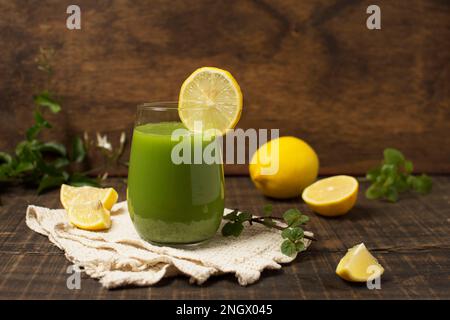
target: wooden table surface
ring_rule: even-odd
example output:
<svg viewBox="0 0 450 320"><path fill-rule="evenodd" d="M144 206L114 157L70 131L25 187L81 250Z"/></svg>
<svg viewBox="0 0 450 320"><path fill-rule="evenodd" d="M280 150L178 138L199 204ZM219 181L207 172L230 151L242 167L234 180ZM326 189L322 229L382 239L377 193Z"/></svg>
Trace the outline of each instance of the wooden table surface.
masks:
<svg viewBox="0 0 450 320"><path fill-rule="evenodd" d="M37 197L33 190L16 188L4 191L2 195L3 204L0 208L0 299L102 299L106 298L117 299L139 298L146 299L378 299L413 299L417 298L432 299L439 298L450 299L450 177L434 177L434 187L431 194L423 197L411 195L394 204L366 200L362 194L368 184L363 182L357 205L348 215L337 219L324 218L311 213L300 200L275 201L264 198L253 186L247 177L226 177L227 188L226 203L228 207L255 211L267 202L272 202L277 213L282 213L285 209L296 206L309 214L312 218L309 227L319 240L293 262L280 270L263 272L261 280L247 287L240 287L232 274L211 278L203 286L190 285L187 278L179 276L165 280L153 287L106 290L95 280L83 275L80 290L69 290L66 286L66 269L70 264L61 251L50 243L47 238L32 231L25 224L25 211L28 204L42 205L54 208L59 207L58 190ZM345 282L334 274L335 267L348 248L363 241L385 268L380 290L368 290L364 284L360 285ZM120 190L120 198L124 199L125 185L117 179L109 182Z"/></svg>

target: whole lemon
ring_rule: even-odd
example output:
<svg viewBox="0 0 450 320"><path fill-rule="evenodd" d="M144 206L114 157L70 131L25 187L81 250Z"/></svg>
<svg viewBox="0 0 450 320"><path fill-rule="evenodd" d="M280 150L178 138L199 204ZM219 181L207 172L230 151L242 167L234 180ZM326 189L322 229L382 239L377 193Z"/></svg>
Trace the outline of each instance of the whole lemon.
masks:
<svg viewBox="0 0 450 320"><path fill-rule="evenodd" d="M317 177L319 168L319 160L315 151L304 141L295 137L289 136L285 136L270 141L261 146L255 153L252 158L249 166L249 170L251 178L256 187L265 195L270 197L284 199L299 196L304 189L315 181Z"/></svg>

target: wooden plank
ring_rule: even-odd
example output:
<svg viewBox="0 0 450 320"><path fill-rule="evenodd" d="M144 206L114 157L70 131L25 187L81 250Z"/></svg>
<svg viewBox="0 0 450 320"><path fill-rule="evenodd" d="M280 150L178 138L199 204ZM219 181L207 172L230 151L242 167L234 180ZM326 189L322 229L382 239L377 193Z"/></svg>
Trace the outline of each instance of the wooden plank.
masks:
<svg viewBox="0 0 450 320"><path fill-rule="evenodd" d="M450 211L448 191L450 187L450 177L434 177L434 189L430 195L421 197L412 195L405 197L396 204L367 200L361 195L367 185L364 181L357 206L351 213L338 219L327 219L313 214L297 199L286 201L276 201L262 197L246 177L228 177L226 183L226 206L232 208L238 208L255 212L268 202L273 203L277 215L294 206L306 212L311 218L309 226L319 240L309 250L294 261L280 270L264 272L260 281L248 287L240 287L232 275L213 277L201 286L190 285L185 277L165 279L155 287L111 290L103 289L97 281L83 275L80 290L69 290L66 286L68 262L61 251L54 246L45 238L28 229L24 221L25 207L30 203L54 208L59 207L58 192L54 191L37 197L32 190L13 188L2 195L4 206L0 207L0 299L28 299L32 298L55 299L199 299L415 299L450 299L448 287L450 271ZM334 269L347 248L363 240L386 269L386 274L382 277L381 290L369 290L363 285L350 284L338 278L334 273ZM120 197L124 199L125 185L116 178L108 182L119 191Z"/></svg>
<svg viewBox="0 0 450 320"><path fill-rule="evenodd" d="M181 83L196 67L214 65L230 70L241 84L245 98L245 108L239 126L243 128L280 128L282 135L295 135L308 141L320 155L322 174L343 173L362 173L377 162L383 149L388 146L398 147L415 161L416 170L438 173L450 173L450 135L449 60L450 16L449 3L445 1L414 0L405 2L381 0L376 3L382 8L382 31L368 31L365 24L368 0L304 1L289 0L275 1L200 0L182 1L124 1L100 2L81 0L77 2L82 11L82 30L70 31L65 28L66 7L72 2L49 0L27 2L0 0L0 120L0 150L10 150L32 122L32 94L44 85L42 76L36 69L33 61L40 46L54 47L57 51L52 89L62 98L64 111L60 115L49 117L54 126L47 138L62 138L69 142L75 133L102 131L109 134L115 143L121 131L131 134L136 104L146 101L176 100ZM228 166L227 173L247 173L247 166ZM111 173L126 174L126 169L115 168Z"/></svg>
<svg viewBox="0 0 450 320"><path fill-rule="evenodd" d="M130 288L111 290L103 289L98 282L83 275L80 290L69 290L66 286L67 275L66 270L69 264L63 255L20 255L2 254L0 258L0 271L5 272L0 281L0 299L7 299L174 299L178 300L189 299L439 299L449 299L448 278L450 267L448 260L448 253L441 250L430 253L411 253L400 255L385 253L377 253L378 258L382 264L389 266L381 284L381 290L368 290L364 284L349 284L334 275L335 265L343 252L329 253L311 252L281 270L264 272L262 280L248 287L240 287L233 276L214 277L202 286L189 285L187 279L179 277L166 279L156 286L147 288ZM30 266L35 266L34 270L30 273Z"/></svg>

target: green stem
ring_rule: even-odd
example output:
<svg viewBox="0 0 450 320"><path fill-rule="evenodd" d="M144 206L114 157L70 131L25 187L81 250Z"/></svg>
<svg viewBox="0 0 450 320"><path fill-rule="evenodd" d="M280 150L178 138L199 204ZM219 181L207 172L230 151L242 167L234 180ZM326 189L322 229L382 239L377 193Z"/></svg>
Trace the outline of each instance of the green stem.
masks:
<svg viewBox="0 0 450 320"><path fill-rule="evenodd" d="M251 218L251 222L259 223L260 224L264 224L264 223L261 217ZM276 229L282 231L287 228L276 225L272 225L271 227ZM313 237L306 235L304 235L304 239L305 238L312 241L317 241L317 239ZM276 218L281 220L281 218L275 217ZM273 219L272 217L268 217L268 218L272 218Z"/></svg>

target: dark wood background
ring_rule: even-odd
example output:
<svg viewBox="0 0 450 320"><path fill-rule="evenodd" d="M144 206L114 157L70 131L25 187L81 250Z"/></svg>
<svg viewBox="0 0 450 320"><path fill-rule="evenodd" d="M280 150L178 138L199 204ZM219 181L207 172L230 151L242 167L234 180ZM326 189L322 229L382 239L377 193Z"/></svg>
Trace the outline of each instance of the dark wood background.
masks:
<svg viewBox="0 0 450 320"><path fill-rule="evenodd" d="M245 128L281 128L281 135L295 135L309 142L318 152L321 162L321 173L361 173L378 161L384 148L390 146L399 148L415 162L417 171L437 173L450 173L450 102L449 94L450 28L450 2L445 0L375 1L382 9L382 30L370 31L366 28L366 8L373 1L351 0L319 1L282 0L278 1L249 0L131 1L77 1L82 11L82 30L76 31L66 30L66 7L74 2L50 0L23 1L0 0L0 150L10 150L32 121L32 95L44 80L33 62L40 46L56 48L54 90L63 100L63 113L49 118L56 125L48 138L66 138L85 130L92 134L98 131L110 134L114 142L122 130L131 133L136 103L159 100L175 100L182 81L197 67L211 65L229 70L241 85L245 97L244 114L238 126ZM247 173L247 166L227 167L227 173Z"/></svg>

